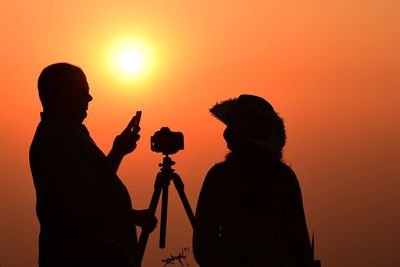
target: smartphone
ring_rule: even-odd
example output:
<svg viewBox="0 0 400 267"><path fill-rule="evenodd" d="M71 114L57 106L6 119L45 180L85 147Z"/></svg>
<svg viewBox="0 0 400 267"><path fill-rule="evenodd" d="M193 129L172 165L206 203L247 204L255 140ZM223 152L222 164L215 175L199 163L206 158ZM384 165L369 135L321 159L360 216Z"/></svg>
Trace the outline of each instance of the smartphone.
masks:
<svg viewBox="0 0 400 267"><path fill-rule="evenodd" d="M135 119L132 126L136 128L139 127L141 117L142 111L136 111Z"/></svg>

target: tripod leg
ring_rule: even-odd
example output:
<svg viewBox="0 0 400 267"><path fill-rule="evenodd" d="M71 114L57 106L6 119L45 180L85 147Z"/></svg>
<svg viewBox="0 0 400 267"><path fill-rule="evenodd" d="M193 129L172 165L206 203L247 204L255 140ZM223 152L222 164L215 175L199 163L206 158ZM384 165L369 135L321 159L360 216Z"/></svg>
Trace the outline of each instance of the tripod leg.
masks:
<svg viewBox="0 0 400 267"><path fill-rule="evenodd" d="M163 178L161 174L158 174L156 180L153 193L149 207L150 210L155 214L159 200L161 194ZM142 229L142 230L138 243L138 259L139 263L141 263L150 233Z"/></svg>
<svg viewBox="0 0 400 267"><path fill-rule="evenodd" d="M160 237L159 246L161 248L165 248L166 244L166 233L167 217L168 197L168 185L167 185L163 187L162 193L162 197L161 216L160 233Z"/></svg>
<svg viewBox="0 0 400 267"><path fill-rule="evenodd" d="M184 191L184 185L182 181L182 180L178 174L174 173L173 179L172 179L179 195L182 203L186 212L193 229L195 229L197 228L197 224L196 219L192 210L189 202Z"/></svg>

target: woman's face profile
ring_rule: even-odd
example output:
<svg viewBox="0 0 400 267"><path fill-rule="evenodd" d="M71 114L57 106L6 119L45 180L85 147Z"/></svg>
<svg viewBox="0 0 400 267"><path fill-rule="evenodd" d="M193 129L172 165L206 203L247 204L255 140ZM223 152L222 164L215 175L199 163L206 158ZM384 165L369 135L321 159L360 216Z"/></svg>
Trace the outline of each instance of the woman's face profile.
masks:
<svg viewBox="0 0 400 267"><path fill-rule="evenodd" d="M224 131L223 136L227 144L228 149L233 150L234 144L233 130L228 126Z"/></svg>

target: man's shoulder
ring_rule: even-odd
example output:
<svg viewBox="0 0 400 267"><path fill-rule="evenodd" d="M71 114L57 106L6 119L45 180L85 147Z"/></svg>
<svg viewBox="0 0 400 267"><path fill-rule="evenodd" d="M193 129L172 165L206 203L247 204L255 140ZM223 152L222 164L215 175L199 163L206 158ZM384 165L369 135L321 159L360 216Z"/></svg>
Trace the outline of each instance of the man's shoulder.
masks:
<svg viewBox="0 0 400 267"><path fill-rule="evenodd" d="M64 123L45 123L41 122L38 126L36 133L40 136L51 138L54 137L64 136L67 138L78 138L78 137L82 136L82 131L79 130L78 126L72 125L74 124Z"/></svg>
<svg viewBox="0 0 400 267"><path fill-rule="evenodd" d="M34 149L36 147L44 147L53 148L62 146L66 146L66 147L79 144L84 140L84 135L76 126L65 123L45 123L41 122L38 126L36 131L31 145L31 149Z"/></svg>

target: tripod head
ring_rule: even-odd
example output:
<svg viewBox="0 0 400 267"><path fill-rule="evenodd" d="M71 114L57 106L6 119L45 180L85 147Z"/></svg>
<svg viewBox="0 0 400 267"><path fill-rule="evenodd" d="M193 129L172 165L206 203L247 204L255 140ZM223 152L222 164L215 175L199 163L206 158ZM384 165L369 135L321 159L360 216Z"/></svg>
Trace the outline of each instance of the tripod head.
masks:
<svg viewBox="0 0 400 267"><path fill-rule="evenodd" d="M163 159L163 162L161 163L159 163L159 167L161 167L161 170L162 172L169 171L175 172L174 171L171 167L174 165L175 165L175 161L174 161L167 155L165 155Z"/></svg>

